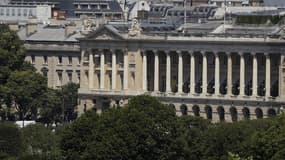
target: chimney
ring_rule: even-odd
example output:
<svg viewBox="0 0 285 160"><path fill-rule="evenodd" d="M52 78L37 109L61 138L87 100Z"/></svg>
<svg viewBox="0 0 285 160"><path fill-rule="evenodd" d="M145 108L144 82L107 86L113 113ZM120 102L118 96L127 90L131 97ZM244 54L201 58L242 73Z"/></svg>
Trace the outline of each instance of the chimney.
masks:
<svg viewBox="0 0 285 160"><path fill-rule="evenodd" d="M71 23L65 26L65 36L66 38L76 33L76 28L77 30L76 25L75 23Z"/></svg>
<svg viewBox="0 0 285 160"><path fill-rule="evenodd" d="M28 23L26 26L26 35L27 37L31 35L37 31L37 24L35 23Z"/></svg>

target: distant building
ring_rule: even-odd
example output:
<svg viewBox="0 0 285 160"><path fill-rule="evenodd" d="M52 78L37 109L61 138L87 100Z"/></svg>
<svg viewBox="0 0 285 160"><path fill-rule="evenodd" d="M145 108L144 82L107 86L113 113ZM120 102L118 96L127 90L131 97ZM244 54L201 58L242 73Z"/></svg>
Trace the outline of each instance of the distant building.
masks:
<svg viewBox="0 0 285 160"><path fill-rule="evenodd" d="M33 6L35 5L0 5L0 22L5 23L11 23L26 22L32 19L37 22L42 22L40 23L47 22L51 17L51 7L47 5Z"/></svg>

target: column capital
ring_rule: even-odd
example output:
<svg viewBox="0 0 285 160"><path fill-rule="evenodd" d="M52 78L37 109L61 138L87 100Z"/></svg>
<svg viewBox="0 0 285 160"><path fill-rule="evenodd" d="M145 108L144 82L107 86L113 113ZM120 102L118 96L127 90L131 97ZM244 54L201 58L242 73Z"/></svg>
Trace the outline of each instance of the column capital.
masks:
<svg viewBox="0 0 285 160"><path fill-rule="evenodd" d="M267 57L270 57L270 53L265 53L263 54Z"/></svg>
<svg viewBox="0 0 285 160"><path fill-rule="evenodd" d="M191 50L187 52L192 56L194 53L194 52L195 51Z"/></svg>
<svg viewBox="0 0 285 160"><path fill-rule="evenodd" d="M258 54L256 52L252 52L250 53L252 56L256 56Z"/></svg>
<svg viewBox="0 0 285 160"><path fill-rule="evenodd" d="M220 52L216 51L212 53L216 56L214 57L219 57L219 53Z"/></svg>
<svg viewBox="0 0 285 160"><path fill-rule="evenodd" d="M232 52L226 51L225 54L229 57L233 56L232 55Z"/></svg>
<svg viewBox="0 0 285 160"><path fill-rule="evenodd" d="M176 52L180 57L182 55L182 51L181 50L177 50Z"/></svg>
<svg viewBox="0 0 285 160"><path fill-rule="evenodd" d="M206 56L206 52L204 51L200 51L200 53L204 56Z"/></svg>
<svg viewBox="0 0 285 160"><path fill-rule="evenodd" d="M243 52L238 52L238 53L241 57L245 55L244 54Z"/></svg>
<svg viewBox="0 0 285 160"><path fill-rule="evenodd" d="M170 50L166 50L164 51L166 55L169 55L170 54Z"/></svg>

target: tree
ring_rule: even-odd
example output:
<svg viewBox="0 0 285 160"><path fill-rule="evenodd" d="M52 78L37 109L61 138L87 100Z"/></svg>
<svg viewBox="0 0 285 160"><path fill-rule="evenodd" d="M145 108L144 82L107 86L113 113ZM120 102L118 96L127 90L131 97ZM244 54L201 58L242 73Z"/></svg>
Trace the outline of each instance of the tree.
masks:
<svg viewBox="0 0 285 160"><path fill-rule="evenodd" d="M129 101L128 105L122 108L112 109L105 111L99 116L94 111L90 111L78 119L64 131L62 138L61 147L64 152L64 156L68 159L151 159L185 159L186 156L183 145L185 144L181 138L181 133L176 131L179 127L176 115L173 108L167 105L161 104L158 100L148 96L139 96L133 98Z"/></svg>
<svg viewBox="0 0 285 160"><path fill-rule="evenodd" d="M45 92L43 96L39 97L36 102L39 107L39 116L38 121L42 123L47 124L49 127L52 123L61 122L62 109L62 105L61 94L59 90L56 90L48 88L46 92Z"/></svg>
<svg viewBox="0 0 285 160"><path fill-rule="evenodd" d="M76 112L75 114L75 109L78 104L78 92L79 84L73 83L69 83L63 86L62 87L62 91L61 93L62 99L63 113L64 111L63 117L64 121L69 121L74 120L77 116Z"/></svg>
<svg viewBox="0 0 285 160"><path fill-rule="evenodd" d="M34 125L29 125L25 127L22 129L23 137L24 142L27 154L25 155L33 155L31 156L36 157L39 159L51 159L56 160L54 159L59 159L60 155L59 149L58 147L59 137L54 133L50 127L45 127L44 125L40 124L36 124Z"/></svg>
<svg viewBox="0 0 285 160"><path fill-rule="evenodd" d="M16 71L12 73L11 74L6 85L8 89L8 93L12 96L12 100L15 104L15 107L18 112L20 119L24 121L25 118L28 118L28 113L34 119L36 119L37 113L37 99L39 98L46 92L47 88L46 82L46 78L39 74L32 71Z"/></svg>
<svg viewBox="0 0 285 160"><path fill-rule="evenodd" d="M15 157L21 154L23 145L22 140L22 138L20 130L15 124L8 122L0 122L0 158L2 159L10 157Z"/></svg>

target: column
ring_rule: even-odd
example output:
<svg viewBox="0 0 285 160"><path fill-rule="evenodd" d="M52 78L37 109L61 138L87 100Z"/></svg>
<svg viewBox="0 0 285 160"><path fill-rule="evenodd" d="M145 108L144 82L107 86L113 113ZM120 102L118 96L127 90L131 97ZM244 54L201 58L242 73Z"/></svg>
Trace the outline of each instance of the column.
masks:
<svg viewBox="0 0 285 160"><path fill-rule="evenodd" d="M155 92L159 92L159 62L158 51L153 51L154 53L154 90Z"/></svg>
<svg viewBox="0 0 285 160"><path fill-rule="evenodd" d="M281 53L280 57L279 72L279 96L283 96L283 90L282 92L284 84L283 79L283 70L282 72L283 68L284 57L285 57L283 53Z"/></svg>
<svg viewBox="0 0 285 160"><path fill-rule="evenodd" d="M117 74L116 59L116 50L113 50L112 53L112 90L115 90L116 88L116 80L117 82L116 78Z"/></svg>
<svg viewBox="0 0 285 160"><path fill-rule="evenodd" d="M123 75L124 73L123 77L124 77L123 89L126 90L128 89L128 71L129 73L128 68L128 54L127 50L125 50L124 55L124 71Z"/></svg>
<svg viewBox="0 0 285 160"><path fill-rule="evenodd" d="M143 91L147 91L147 60L146 51L144 51L143 54L143 66L142 71L143 69L143 75L141 76L143 76L142 80L143 82L142 83L142 87Z"/></svg>
<svg viewBox="0 0 285 160"><path fill-rule="evenodd" d="M94 85L94 57L92 52L90 50L89 57L89 66L88 79L89 77L88 82L89 80L88 84L89 82L89 89L93 89Z"/></svg>
<svg viewBox="0 0 285 160"><path fill-rule="evenodd" d="M239 93L240 91L239 95L241 96L244 96L245 82L245 65L244 56L242 52L239 52L240 58L240 88Z"/></svg>
<svg viewBox="0 0 285 160"><path fill-rule="evenodd" d="M220 66L219 55L217 51L215 54L214 52L215 56L215 94L218 95L220 94Z"/></svg>
<svg viewBox="0 0 285 160"><path fill-rule="evenodd" d="M104 88L105 82L104 84L105 80L105 58L104 51L102 50L100 50L100 89L104 89Z"/></svg>
<svg viewBox="0 0 285 160"><path fill-rule="evenodd" d="M202 76L202 92L203 94L207 94L207 84L208 86L207 81L207 57L205 52L201 52L203 57L203 68L202 73L203 71Z"/></svg>
<svg viewBox="0 0 285 160"><path fill-rule="evenodd" d="M178 93L182 93L183 91L183 62L182 55L181 51L177 51L178 55Z"/></svg>
<svg viewBox="0 0 285 160"><path fill-rule="evenodd" d="M225 53L227 54L227 95L231 96L232 94L232 60L231 53L229 52Z"/></svg>
<svg viewBox="0 0 285 160"><path fill-rule="evenodd" d="M270 97L271 95L270 91L271 85L271 68L270 55L267 53L265 54L266 58L266 71L265 84L266 82L265 87L265 95L266 97Z"/></svg>
<svg viewBox="0 0 285 160"><path fill-rule="evenodd" d="M258 80L258 65L256 53L252 53L253 59L253 72L252 72L253 74L252 77L253 75L252 80L252 96L257 96Z"/></svg>
<svg viewBox="0 0 285 160"><path fill-rule="evenodd" d="M190 61L191 65L190 72L190 94L195 94L195 59L194 52L190 52Z"/></svg>
<svg viewBox="0 0 285 160"><path fill-rule="evenodd" d="M166 92L171 92L171 59L169 51L167 51L166 54Z"/></svg>

